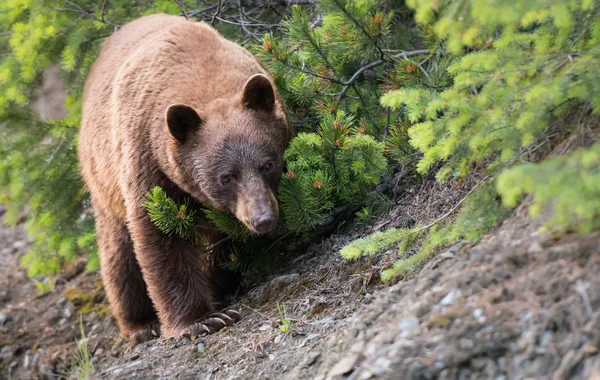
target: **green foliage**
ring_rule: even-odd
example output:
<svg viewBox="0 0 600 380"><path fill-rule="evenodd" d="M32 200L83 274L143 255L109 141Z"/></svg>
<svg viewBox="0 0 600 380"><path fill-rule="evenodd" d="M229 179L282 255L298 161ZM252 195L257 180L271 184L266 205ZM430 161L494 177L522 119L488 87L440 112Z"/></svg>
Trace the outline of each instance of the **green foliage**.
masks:
<svg viewBox="0 0 600 380"><path fill-rule="evenodd" d="M196 229L195 210L188 210L188 204L177 205L172 199L168 197L165 191L161 188L156 186L147 194L143 204L146 209L151 220L163 233L170 235L174 233L181 238L193 242L197 242L198 235Z"/></svg>
<svg viewBox="0 0 600 380"><path fill-rule="evenodd" d="M280 204L287 228L296 233L301 233L313 230L326 222L331 211L342 204L361 204L370 190L379 183L387 168L387 161L384 155L384 145L370 136L361 134L352 129L355 120L339 110L336 115L326 115L317 128L317 133L300 133L291 143L284 156L287 169L279 189Z"/></svg>
<svg viewBox="0 0 600 380"><path fill-rule="evenodd" d="M81 339L77 341L77 350L71 353L75 363L71 373L76 379L82 380L91 378L95 371L95 367L92 360L93 356L89 348L88 340L86 337L82 320L82 316L80 313L80 327Z"/></svg>
<svg viewBox="0 0 600 380"><path fill-rule="evenodd" d="M406 253L412 245L419 234L411 229L400 229L392 228L382 232L379 231L365 238L358 239L347 245L340 250L340 253L343 258L348 260L357 259L363 256L367 255L371 256L386 250L402 241L403 246L402 253Z"/></svg>
<svg viewBox="0 0 600 380"><path fill-rule="evenodd" d="M471 241L477 241L488 231L500 223L508 214L508 210L503 207L492 185L486 185L474 191L465 201L459 213L453 221L443 220L426 226L418 225L412 228L391 228L383 232L379 231L369 236L355 240L341 249L340 254L344 259L353 260L366 256L372 256L395 248L398 259L392 267L384 270L381 274L382 281L387 282L395 278L401 278L411 274L420 269L426 262L432 258L439 249L462 240Z"/></svg>
<svg viewBox="0 0 600 380"><path fill-rule="evenodd" d="M53 292L55 287L56 281L57 280L53 277L47 277L42 281L35 281L36 288L38 289L38 295L41 296L45 295L45 294Z"/></svg>
<svg viewBox="0 0 600 380"><path fill-rule="evenodd" d="M277 303L277 306L281 325L280 326L280 330L283 334L289 331L292 325L292 321L288 319L286 308L284 303L281 304Z"/></svg>
<svg viewBox="0 0 600 380"><path fill-rule="evenodd" d="M292 121L300 127L306 127L307 122L312 125L341 109L358 120L363 131L378 137L387 133L388 126L394 126L399 123L402 112L390 113L378 103L378 98L383 91L408 85L428 88L446 85L446 79L429 75L424 71L433 66L440 68L440 59L434 57L422 64L423 56L428 56L428 51L424 50L420 31L411 24L410 12L403 3L394 1L387 5L375 0L321 0L316 5L322 17L317 16L305 8L293 6L291 18L282 23L287 32L281 36L270 34L264 35L262 45L255 47L254 51L274 75L276 84L292 113ZM411 149L405 140L405 149ZM401 56L405 52L411 52L406 56Z"/></svg>
<svg viewBox="0 0 600 380"><path fill-rule="evenodd" d="M600 227L600 143L596 143L590 149L580 149L566 156L555 157L537 164L527 164L513 168L502 173L498 180L498 190L507 206L515 206L522 195L533 192L533 202L528 212L533 216L538 216L544 206L551 206L554 215L546 222L546 227L560 227L569 226L576 222L581 232L586 233Z"/></svg>
<svg viewBox="0 0 600 380"><path fill-rule="evenodd" d="M434 12L437 1L409 1L416 10L416 18L433 29L438 38L445 40L448 47L457 57L447 70L453 75L454 86L440 92L429 89L405 88L388 92L381 99L381 103L393 109L406 109L409 121L414 124L408 130L411 145L424 154L416 167L423 174L439 161L444 164L437 174L439 180L467 175L471 164L486 160L493 175L516 162L523 153L534 150L538 141L553 132L551 122L576 107L589 107L593 113L600 113L600 4L596 1L528 1L508 2L497 0L489 2L465 1L446 1ZM517 168L500 177L499 188L507 197L506 204L515 204L515 194L534 191L541 203L548 203L560 194L588 194L585 198L558 199L555 222L564 225L576 223L581 218L588 231L600 208L590 195L597 194L597 185L577 178L594 178L597 167L575 163L586 153L575 153L573 158L560 159L564 166L556 162L540 164L541 168L552 167L563 170L560 174L554 171L548 180L533 179L532 166ZM529 181L524 186L518 180Z"/></svg>
<svg viewBox="0 0 600 380"><path fill-rule="evenodd" d="M576 110L583 114L600 112L600 3L594 0L580 1L464 1L410 0L406 3L415 9L415 19L423 25L427 40L438 41L453 54L448 67L452 85L445 88L404 87L387 92L381 98L381 105L403 112L407 120L388 139L392 145L406 136L411 146L422 154L416 167L420 173L426 173L435 165L442 168L435 173L438 180L467 176L475 166L496 181L496 187L506 206L513 207L524 194L533 193L532 215L538 215L543 207L550 206L552 214L546 226L567 228L577 224L582 233L598 228L600 220L600 182L598 176L598 144L534 164L521 164L525 153L535 152L540 143L552 135L568 136L578 123L567 120L567 127L559 131L553 121L559 118L567 119ZM493 186L486 186L471 195L455 221L440 228L435 223L416 254L401 259L381 274L384 281L404 276L416 270L439 248L463 239L476 240L508 214L501 206ZM376 253L399 241L411 246L410 231L392 230L359 240L342 249L342 255L348 259Z"/></svg>
<svg viewBox="0 0 600 380"><path fill-rule="evenodd" d="M229 213L224 212L206 207L208 208L204 208L204 212L207 218L220 230L224 232L234 240L241 242L246 242L250 238L256 235L244 226L242 222Z"/></svg>

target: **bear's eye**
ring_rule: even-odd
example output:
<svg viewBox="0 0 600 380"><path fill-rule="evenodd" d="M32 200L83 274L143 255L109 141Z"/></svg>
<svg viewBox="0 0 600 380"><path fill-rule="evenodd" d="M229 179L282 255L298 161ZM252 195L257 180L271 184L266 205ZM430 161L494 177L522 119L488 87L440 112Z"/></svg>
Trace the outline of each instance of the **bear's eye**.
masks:
<svg viewBox="0 0 600 380"><path fill-rule="evenodd" d="M269 171L271 170L273 166L273 162L271 161L270 161L266 163L262 166L262 170L265 171Z"/></svg>
<svg viewBox="0 0 600 380"><path fill-rule="evenodd" d="M231 176L229 175L225 175L221 177L221 184L225 185L230 183L232 180Z"/></svg>

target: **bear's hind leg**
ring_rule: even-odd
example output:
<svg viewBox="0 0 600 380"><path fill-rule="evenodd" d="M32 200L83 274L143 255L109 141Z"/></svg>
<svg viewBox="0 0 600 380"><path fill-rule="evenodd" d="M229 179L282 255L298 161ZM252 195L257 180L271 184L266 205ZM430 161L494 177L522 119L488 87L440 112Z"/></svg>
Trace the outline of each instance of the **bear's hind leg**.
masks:
<svg viewBox="0 0 600 380"><path fill-rule="evenodd" d="M122 221L109 213L100 211L96 207L96 225L100 256L101 274L106 292L111 305L113 314L117 319L122 335L136 343L140 343L154 338L160 335L160 328L157 315L151 300L148 295L146 286L139 266L135 257L132 241L126 226Z"/></svg>

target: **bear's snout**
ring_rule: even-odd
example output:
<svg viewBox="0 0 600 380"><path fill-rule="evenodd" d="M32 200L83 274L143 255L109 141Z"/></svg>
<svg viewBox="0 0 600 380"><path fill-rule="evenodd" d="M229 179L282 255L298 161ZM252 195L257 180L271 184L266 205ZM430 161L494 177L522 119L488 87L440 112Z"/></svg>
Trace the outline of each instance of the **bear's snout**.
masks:
<svg viewBox="0 0 600 380"><path fill-rule="evenodd" d="M278 218L276 214L272 211L268 211L267 213L259 214L252 217L251 222L252 226L257 232L262 234L270 232L274 230L278 222Z"/></svg>
<svg viewBox="0 0 600 380"><path fill-rule="evenodd" d="M263 181L258 179L256 176L251 179L241 184L240 194L237 200L237 205L234 214L247 228L259 234L263 234L273 231L276 227L278 223L279 215L278 203L271 188Z"/></svg>

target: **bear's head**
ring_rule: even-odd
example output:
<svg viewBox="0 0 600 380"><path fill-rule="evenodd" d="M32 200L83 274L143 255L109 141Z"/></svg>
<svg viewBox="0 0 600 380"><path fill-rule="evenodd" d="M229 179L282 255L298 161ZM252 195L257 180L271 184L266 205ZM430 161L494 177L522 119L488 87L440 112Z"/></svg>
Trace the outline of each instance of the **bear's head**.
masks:
<svg viewBox="0 0 600 380"><path fill-rule="evenodd" d="M231 99L215 99L207 105L195 107L187 104L177 104L169 106L166 112L166 124L172 137L168 151L170 166L175 168L174 182L197 199L219 210L231 212L249 229L260 234L272 231L277 225L279 214L278 204L275 195L280 181L283 168L283 153L290 140L289 125L282 105L271 82L265 75L257 74L248 79L237 95Z"/></svg>

